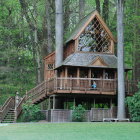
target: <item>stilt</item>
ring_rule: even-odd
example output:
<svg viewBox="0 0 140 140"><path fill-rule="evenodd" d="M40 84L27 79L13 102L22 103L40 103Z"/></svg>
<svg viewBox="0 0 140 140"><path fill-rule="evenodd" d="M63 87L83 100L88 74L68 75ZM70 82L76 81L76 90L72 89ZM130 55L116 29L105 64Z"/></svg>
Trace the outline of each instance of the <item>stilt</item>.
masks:
<svg viewBox="0 0 140 140"><path fill-rule="evenodd" d="M55 109L55 95L53 95L53 109Z"/></svg>
<svg viewBox="0 0 140 140"><path fill-rule="evenodd" d="M51 108L50 103L50 98L49 96L48 103L48 110L52 109Z"/></svg>
<svg viewBox="0 0 140 140"><path fill-rule="evenodd" d="M75 99L74 97L73 105L74 109L76 105L75 103Z"/></svg>

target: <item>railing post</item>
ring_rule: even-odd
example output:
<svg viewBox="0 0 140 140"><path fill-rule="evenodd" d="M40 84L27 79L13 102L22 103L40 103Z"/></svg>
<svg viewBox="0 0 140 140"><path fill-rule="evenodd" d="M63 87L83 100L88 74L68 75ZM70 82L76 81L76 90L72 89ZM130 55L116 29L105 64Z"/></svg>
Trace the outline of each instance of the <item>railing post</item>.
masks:
<svg viewBox="0 0 140 140"><path fill-rule="evenodd" d="M47 88L46 83L46 79L44 83L45 84L45 95L47 93L47 89L46 88Z"/></svg>
<svg viewBox="0 0 140 140"><path fill-rule="evenodd" d="M56 81L55 86L57 92L57 82L58 78L55 78Z"/></svg>
<svg viewBox="0 0 140 140"><path fill-rule="evenodd" d="M17 106L14 111L15 116L14 121L16 124L17 116Z"/></svg>

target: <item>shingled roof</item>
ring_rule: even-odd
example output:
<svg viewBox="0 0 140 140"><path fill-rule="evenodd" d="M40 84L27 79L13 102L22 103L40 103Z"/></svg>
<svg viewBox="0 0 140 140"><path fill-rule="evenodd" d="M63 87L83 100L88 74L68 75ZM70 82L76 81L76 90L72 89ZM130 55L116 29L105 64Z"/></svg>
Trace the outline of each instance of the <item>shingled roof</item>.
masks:
<svg viewBox="0 0 140 140"><path fill-rule="evenodd" d="M117 57L115 55L109 54L96 54L88 52L84 53L78 52L76 52L72 54L65 59L62 64L64 66L75 66L88 67L97 67L112 68L117 68ZM94 59L95 60L99 57L108 65L104 66L93 66L92 63L93 61L94 63Z"/></svg>
<svg viewBox="0 0 140 140"><path fill-rule="evenodd" d="M95 11L93 11L90 13L82 19L80 21L76 26L73 31L72 31L70 35L66 41L66 43L74 39L75 37L79 32L84 25L87 21L92 15Z"/></svg>
<svg viewBox="0 0 140 140"><path fill-rule="evenodd" d="M90 23L94 18L96 16L101 23L102 24L103 24L105 29L113 40L116 42L116 40L113 36L111 32L107 26L106 25L102 18L100 17L99 13L95 10L93 11L86 16L82 19L80 21L71 33L69 37L67 39L65 43L67 43L72 40L75 40L77 36L80 32L80 31L84 30L84 27L85 25Z"/></svg>

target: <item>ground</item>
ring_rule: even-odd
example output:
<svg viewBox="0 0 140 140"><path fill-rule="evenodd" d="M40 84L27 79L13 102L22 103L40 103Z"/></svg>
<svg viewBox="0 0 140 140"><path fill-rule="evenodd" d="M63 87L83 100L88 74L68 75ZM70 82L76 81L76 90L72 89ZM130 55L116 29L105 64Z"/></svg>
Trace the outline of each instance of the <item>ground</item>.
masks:
<svg viewBox="0 0 140 140"><path fill-rule="evenodd" d="M140 123L24 123L25 124L21 123L17 124L0 124L0 140L140 140Z"/></svg>

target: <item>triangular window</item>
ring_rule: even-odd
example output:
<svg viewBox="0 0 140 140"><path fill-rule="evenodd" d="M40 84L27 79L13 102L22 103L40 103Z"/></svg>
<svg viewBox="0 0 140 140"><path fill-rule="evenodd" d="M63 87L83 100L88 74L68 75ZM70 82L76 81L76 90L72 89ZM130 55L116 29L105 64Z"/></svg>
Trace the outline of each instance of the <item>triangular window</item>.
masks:
<svg viewBox="0 0 140 140"><path fill-rule="evenodd" d="M92 52L95 52L110 53L111 40L109 35L106 31L103 26L100 22L96 16L95 17L85 29L81 34L79 37L79 42L78 49L79 51L90 52L88 51Z"/></svg>

